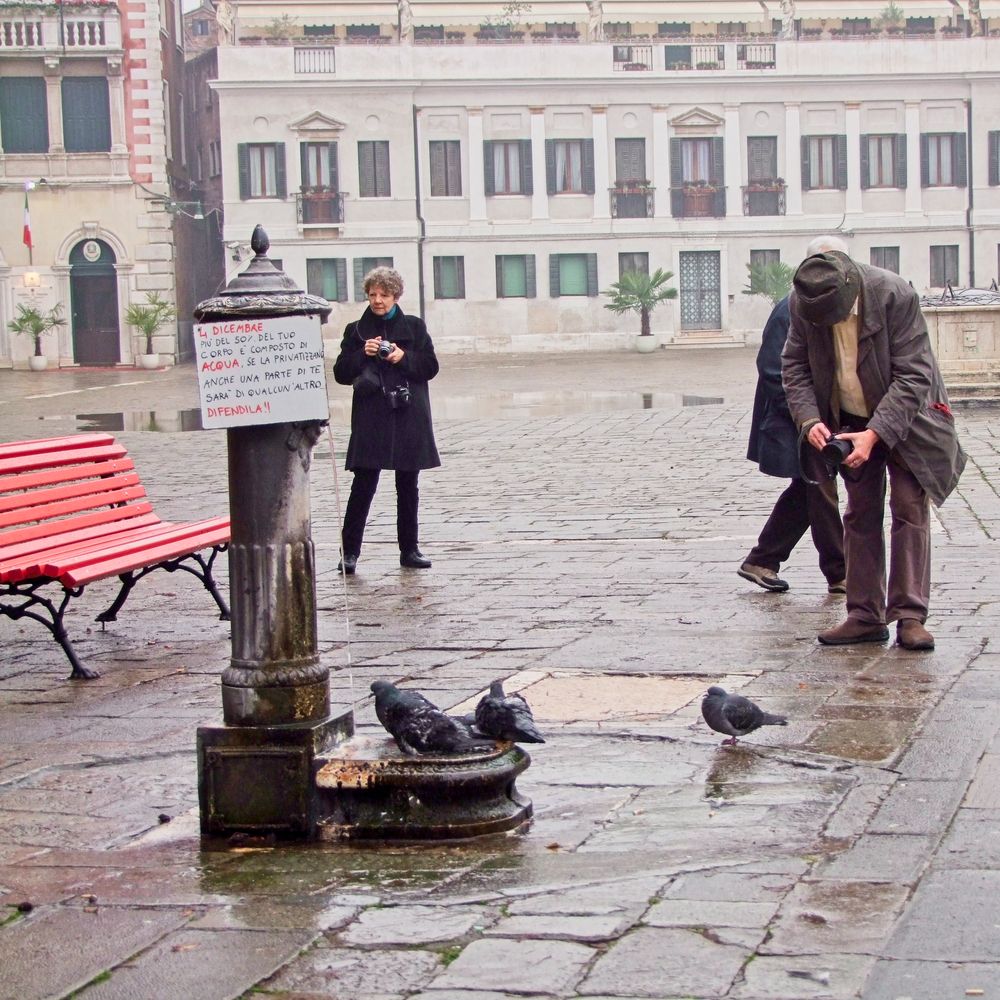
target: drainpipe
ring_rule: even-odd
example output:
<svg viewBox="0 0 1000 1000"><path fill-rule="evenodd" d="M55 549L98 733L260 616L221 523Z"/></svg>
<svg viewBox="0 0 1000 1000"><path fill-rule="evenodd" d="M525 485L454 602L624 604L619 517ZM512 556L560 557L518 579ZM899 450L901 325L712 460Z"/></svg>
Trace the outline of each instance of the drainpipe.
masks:
<svg viewBox="0 0 1000 1000"><path fill-rule="evenodd" d="M425 309L424 254L424 245L426 238L426 229L422 211L420 176L419 140L418 119L418 110L415 103L411 105L412 119L415 195L415 209L418 226L417 251L417 274L419 314L423 320Z"/></svg>
<svg viewBox="0 0 1000 1000"><path fill-rule="evenodd" d="M969 288L975 288L975 231L973 221L974 198L973 185L972 129L973 121L972 102L971 98L966 101L967 115L967 131L966 135L967 151L967 201L966 220L969 242Z"/></svg>

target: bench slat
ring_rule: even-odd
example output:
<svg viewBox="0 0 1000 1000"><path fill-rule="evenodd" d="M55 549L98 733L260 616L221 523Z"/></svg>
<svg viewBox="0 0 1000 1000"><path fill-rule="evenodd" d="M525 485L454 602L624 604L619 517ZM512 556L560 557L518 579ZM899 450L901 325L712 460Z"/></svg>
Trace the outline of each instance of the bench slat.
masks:
<svg viewBox="0 0 1000 1000"><path fill-rule="evenodd" d="M99 445L91 448L73 449L64 449L4 457L0 454L0 475L13 474L60 466L75 465L93 461L125 457L127 453L123 446L115 442L110 445Z"/></svg>
<svg viewBox="0 0 1000 1000"><path fill-rule="evenodd" d="M51 488L33 490L29 492L0 498L0 513L18 510L24 514L23 520L39 520L32 512L36 509L44 509L47 504L83 497L90 497L102 506L106 502L103 498L107 493L128 487L141 486L138 474L133 471L124 474L80 481Z"/></svg>
<svg viewBox="0 0 1000 1000"><path fill-rule="evenodd" d="M102 506L125 504L146 496L142 485L109 491L103 494L86 496L23 510L0 513L0 528L55 518Z"/></svg>
<svg viewBox="0 0 1000 1000"><path fill-rule="evenodd" d="M92 562L88 565L65 570L57 577L65 584L73 586L85 585L100 579L141 568L217 545L227 544L230 539L229 522L223 519L223 523L213 529L206 530L201 533L164 541L154 548L148 548L136 553L106 560Z"/></svg>
<svg viewBox="0 0 1000 1000"><path fill-rule="evenodd" d="M54 522L35 523L24 527L0 532L0 552L6 551L7 546L38 539L46 540L50 544L57 544L59 540L77 530L104 525L109 525L140 518L152 512L152 504L146 500L120 507L111 507L78 515ZM121 530L120 526L111 530ZM153 515L158 522L159 518Z"/></svg>
<svg viewBox="0 0 1000 1000"><path fill-rule="evenodd" d="M100 444L117 444L113 436L105 432L92 432L51 438L24 440L0 444L0 458L41 453L51 451L88 448Z"/></svg>
<svg viewBox="0 0 1000 1000"><path fill-rule="evenodd" d="M109 476L134 469L134 465L130 458L122 458L80 466L68 466L0 478L0 493L17 493L23 491L36 489L40 487L101 476Z"/></svg>

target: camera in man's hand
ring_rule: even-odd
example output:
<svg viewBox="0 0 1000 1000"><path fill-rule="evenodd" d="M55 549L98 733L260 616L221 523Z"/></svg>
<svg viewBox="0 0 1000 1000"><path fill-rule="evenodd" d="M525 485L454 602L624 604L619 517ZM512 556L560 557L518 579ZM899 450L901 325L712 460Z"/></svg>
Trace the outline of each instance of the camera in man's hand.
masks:
<svg viewBox="0 0 1000 1000"><path fill-rule="evenodd" d="M853 444L850 440L838 439L831 435L827 439L826 443L821 450L821 457L830 467L836 467L844 462L854 449Z"/></svg>
<svg viewBox="0 0 1000 1000"><path fill-rule="evenodd" d="M394 350L394 346L389 340L382 339L379 344L377 351L378 357L383 360L387 360Z"/></svg>

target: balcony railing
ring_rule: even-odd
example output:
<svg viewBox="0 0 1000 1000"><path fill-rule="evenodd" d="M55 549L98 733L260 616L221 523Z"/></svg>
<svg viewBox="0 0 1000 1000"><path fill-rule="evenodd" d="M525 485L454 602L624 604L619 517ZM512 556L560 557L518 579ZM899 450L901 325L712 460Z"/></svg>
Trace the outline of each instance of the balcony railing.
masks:
<svg viewBox="0 0 1000 1000"><path fill-rule="evenodd" d="M689 45L666 45L664 51L665 69L670 70L714 70L725 69L725 46L720 44L691 44Z"/></svg>
<svg viewBox="0 0 1000 1000"><path fill-rule="evenodd" d="M332 47L322 46L324 47L295 47L294 52L294 72L298 74L315 74L334 73L336 50Z"/></svg>
<svg viewBox="0 0 1000 1000"><path fill-rule="evenodd" d="M785 214L785 200L786 186L782 181L750 183L742 188L743 214L747 216L777 216Z"/></svg>
<svg viewBox="0 0 1000 1000"><path fill-rule="evenodd" d="M610 210L612 218L652 218L654 214L654 186L646 184L619 184L609 189L610 199Z"/></svg>
<svg viewBox="0 0 1000 1000"><path fill-rule="evenodd" d="M344 222L343 209L344 193L318 189L310 189L296 193L297 222L301 225L325 225L338 224Z"/></svg>
<svg viewBox="0 0 1000 1000"><path fill-rule="evenodd" d="M629 45L613 44L613 70L618 71L647 71L653 69L653 45Z"/></svg>
<svg viewBox="0 0 1000 1000"><path fill-rule="evenodd" d="M93 52L97 51L121 49L121 35L118 8L109 6L106 13L61 18L48 14L37 16L0 14L0 52L29 51L36 54L66 50Z"/></svg>
<svg viewBox="0 0 1000 1000"><path fill-rule="evenodd" d="M719 217L725 216L725 190L707 185L684 185L686 186L671 188L671 207L673 217L692 218Z"/></svg>
<svg viewBox="0 0 1000 1000"><path fill-rule="evenodd" d="M737 45L736 55L737 61L737 68L744 69L776 69L776 46L772 43L750 43Z"/></svg>

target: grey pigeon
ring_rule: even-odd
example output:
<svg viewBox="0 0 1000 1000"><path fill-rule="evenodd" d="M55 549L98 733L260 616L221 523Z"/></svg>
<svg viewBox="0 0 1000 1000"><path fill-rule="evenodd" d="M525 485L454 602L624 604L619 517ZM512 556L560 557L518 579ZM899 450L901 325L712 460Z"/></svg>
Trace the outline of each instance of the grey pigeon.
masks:
<svg viewBox="0 0 1000 1000"><path fill-rule="evenodd" d="M476 706L474 719L477 729L484 734L499 739L517 742L536 743L544 743L545 741L535 726L531 710L526 700L518 693L505 695L501 680L496 680L491 684L489 693L482 698Z"/></svg>
<svg viewBox="0 0 1000 1000"><path fill-rule="evenodd" d="M376 715L381 723L395 740L400 750L407 755L426 753L464 753L495 748L493 741L473 738L462 723L446 715L422 695L414 691L402 690L387 681L375 681L370 685L375 697Z"/></svg>
<svg viewBox="0 0 1000 1000"><path fill-rule="evenodd" d="M718 686L711 686L703 699L701 708L703 717L710 728L731 737L722 744L735 745L739 736L744 736L765 725L777 725L784 726L788 724L785 717L766 713L746 697L727 693L724 689Z"/></svg>

